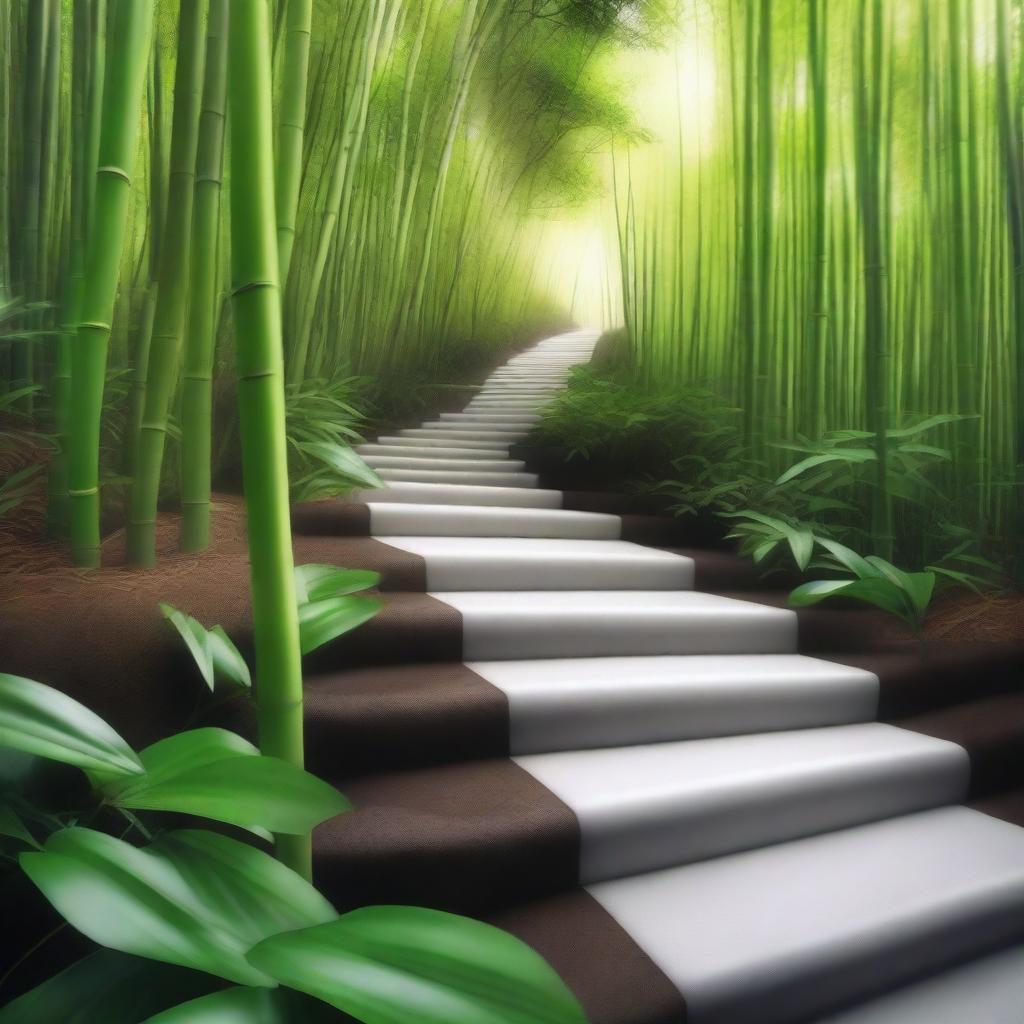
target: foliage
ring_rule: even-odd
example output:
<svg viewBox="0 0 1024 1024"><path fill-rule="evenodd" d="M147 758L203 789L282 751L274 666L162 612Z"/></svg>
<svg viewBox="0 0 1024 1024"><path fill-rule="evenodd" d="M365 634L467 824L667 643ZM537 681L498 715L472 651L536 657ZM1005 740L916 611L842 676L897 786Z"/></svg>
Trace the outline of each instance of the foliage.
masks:
<svg viewBox="0 0 1024 1024"><path fill-rule="evenodd" d="M251 688L251 677L247 663L219 624L207 630L197 620L166 603L161 603L160 608L163 614L179 633L186 644L205 682L212 692L218 681L222 680L247 689Z"/></svg>
<svg viewBox="0 0 1024 1024"><path fill-rule="evenodd" d="M863 557L843 545L831 540L818 538L818 544L825 548L828 556L814 567L846 573L846 578L835 580L819 580L803 584L790 593L790 603L797 607L811 606L829 598L845 597L868 603L903 620L919 635L934 591L935 574L929 571L909 573L899 569L886 560L874 555Z"/></svg>
<svg viewBox="0 0 1024 1024"><path fill-rule="evenodd" d="M32 680L0 675L0 747L82 768L91 786L90 801L119 810L142 840L140 845L90 826L87 806L51 815L7 788L0 806L0 852L16 849L19 866L67 922L104 948L0 1009L1 1024L57 1020L119 1024L220 1022L230 1014L271 1024L303 1024L320 1019L326 1002L369 1024L403 1021L583 1024L581 1009L552 969L524 944L488 925L436 911L407 907L366 907L341 916L310 883L265 852L229 836L198 829L151 830L133 812L174 811L241 825L257 831L308 828L349 806L333 788L286 762L262 756L243 739L220 729L202 729L171 736L137 753L104 721L68 696ZM321 571L304 574L313 595L322 599L354 584ZM238 987L212 993L211 977ZM185 973L167 973L166 965L187 969Z"/></svg>

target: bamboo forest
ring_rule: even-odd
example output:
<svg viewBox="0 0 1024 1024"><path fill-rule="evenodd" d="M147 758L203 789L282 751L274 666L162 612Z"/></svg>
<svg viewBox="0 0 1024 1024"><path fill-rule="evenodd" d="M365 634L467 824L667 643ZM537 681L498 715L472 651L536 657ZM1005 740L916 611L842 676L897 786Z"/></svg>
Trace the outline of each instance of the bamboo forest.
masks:
<svg viewBox="0 0 1024 1024"><path fill-rule="evenodd" d="M0 0L0 909L0 1024L1021 1024L1024 998L1024 0Z"/></svg>

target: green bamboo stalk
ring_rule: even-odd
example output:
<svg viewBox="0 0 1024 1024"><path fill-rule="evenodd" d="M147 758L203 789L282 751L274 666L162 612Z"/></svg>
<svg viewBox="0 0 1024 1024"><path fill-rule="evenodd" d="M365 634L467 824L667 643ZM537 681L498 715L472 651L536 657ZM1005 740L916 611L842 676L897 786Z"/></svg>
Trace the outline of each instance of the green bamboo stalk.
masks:
<svg viewBox="0 0 1024 1024"><path fill-rule="evenodd" d="M211 0L207 32L207 55L196 169L193 242L189 311L184 353L181 415L182 431L182 551L204 550L209 541L212 416L212 382L216 337L216 305L219 288L218 239L223 163L229 9L228 0Z"/></svg>
<svg viewBox="0 0 1024 1024"><path fill-rule="evenodd" d="M276 200L278 243L281 283L287 282L294 244L302 171L303 149L307 111L307 88L312 26L312 0L283 0L283 68L276 145Z"/></svg>
<svg viewBox="0 0 1024 1024"><path fill-rule="evenodd" d="M231 174L232 302L237 335L238 399L252 579L252 599L261 751L301 766L304 760L302 675L291 536L285 427L279 262L275 226L269 22L265 0L233 0L229 41L229 98L232 121ZM308 878L311 874L311 844L309 836L276 837L280 859Z"/></svg>
<svg viewBox="0 0 1024 1024"><path fill-rule="evenodd" d="M99 440L107 354L135 163L137 133L153 17L152 3L144 0L117 4L113 13L110 57L106 64L91 235L87 239L87 263L82 295L81 320L72 355L72 380L70 410L71 445L69 475L72 556L76 565L92 568L100 563Z"/></svg>
<svg viewBox="0 0 1024 1024"><path fill-rule="evenodd" d="M176 70L167 209L173 212L164 225L144 406L139 434L127 534L129 559L133 564L148 567L156 562L156 521L170 401L177 382L181 344L187 306L193 220L194 185L205 60L204 18L207 0L182 0L178 26L179 49Z"/></svg>

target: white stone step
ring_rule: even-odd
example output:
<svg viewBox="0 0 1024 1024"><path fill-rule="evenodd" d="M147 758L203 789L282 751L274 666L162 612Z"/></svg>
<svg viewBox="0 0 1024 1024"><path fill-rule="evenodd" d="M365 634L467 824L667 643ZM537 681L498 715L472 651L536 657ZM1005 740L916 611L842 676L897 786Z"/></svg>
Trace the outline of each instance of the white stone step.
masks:
<svg viewBox="0 0 1024 1024"><path fill-rule="evenodd" d="M957 802L966 796L970 767L967 752L957 744L877 722L821 728L592 750L548 753L516 757L518 763L573 810L581 829L581 881L586 884L692 862Z"/></svg>
<svg viewBox="0 0 1024 1024"><path fill-rule="evenodd" d="M404 481L443 484L441 483L511 488L535 488L538 483L538 475L524 472L472 471L397 468L383 468L377 471L381 479L388 481Z"/></svg>
<svg viewBox="0 0 1024 1024"><path fill-rule="evenodd" d="M404 436L380 436L375 443L378 447L399 447L412 450L425 448L468 451L473 450L485 453L488 458L495 457L494 452L508 453L508 442L481 441L466 437L453 437L447 434L443 437L427 437L415 438Z"/></svg>
<svg viewBox="0 0 1024 1024"><path fill-rule="evenodd" d="M646 952L685 996L690 1024L797 1024L972 956L1024 938L1024 829L964 807L945 807L692 864L591 885L589 891ZM962 1024L982 1024L984 1018L968 1015Z"/></svg>
<svg viewBox="0 0 1024 1024"><path fill-rule="evenodd" d="M797 645L797 622L795 612L693 591L490 591L484 592L440 592L433 595L461 612L463 620L463 658L471 660L522 659L634 655L737 653L794 653Z"/></svg>
<svg viewBox="0 0 1024 1024"><path fill-rule="evenodd" d="M541 537L587 539L618 539L621 531L621 521L618 516L553 508L510 508L479 506L383 503L370 502L371 533L375 536L516 537Z"/></svg>
<svg viewBox="0 0 1024 1024"><path fill-rule="evenodd" d="M358 446L356 450L365 458L376 456L414 458L504 461L511 461L508 450L503 448L479 449L437 445L427 446L415 444L407 439L398 438L399 444L370 443Z"/></svg>
<svg viewBox="0 0 1024 1024"><path fill-rule="evenodd" d="M984 956L907 986L846 1012L821 1020L817 1024L1018 1024L1024 1017L1024 945L1015 945L1008 949Z"/></svg>
<svg viewBox="0 0 1024 1024"><path fill-rule="evenodd" d="M541 409L547 404L546 400L512 400L490 399L473 399L466 407L466 411L476 411L499 412L503 411L530 412L535 412Z"/></svg>
<svg viewBox="0 0 1024 1024"><path fill-rule="evenodd" d="M531 412L501 411L466 411L457 413L442 413L440 417L442 421L448 421L464 423L475 423L504 422L530 425L539 419L539 414Z"/></svg>
<svg viewBox="0 0 1024 1024"><path fill-rule="evenodd" d="M432 591L517 590L679 590L693 588L694 562L690 558L618 540L574 540L518 538L407 536L381 536L383 542L421 556L426 564L427 588Z"/></svg>
<svg viewBox="0 0 1024 1024"><path fill-rule="evenodd" d="M514 460L509 458L481 459L466 457L447 458L443 457L392 455L376 455L368 454L363 456L365 462L373 468L391 469L450 470L462 472L520 472L525 470L525 463L520 460Z"/></svg>
<svg viewBox="0 0 1024 1024"><path fill-rule="evenodd" d="M405 428L400 431L401 437L417 439L417 444L423 439L442 440L454 445L462 445L466 442L496 442L506 444L511 444L527 436L528 432L523 430L511 431L499 431L479 429L461 430L441 426L436 427Z"/></svg>
<svg viewBox="0 0 1024 1024"><path fill-rule="evenodd" d="M462 484L392 481L385 488L355 491L351 500L358 502L432 504L539 508L546 509L559 509L563 500L561 491L524 487L473 486Z"/></svg>
<svg viewBox="0 0 1024 1024"><path fill-rule="evenodd" d="M501 433L510 433L525 436L529 433L533 426L531 422L498 420L480 421L472 419L443 419L423 422L420 429L436 429L453 432L458 435L475 435L481 432L488 433L496 432Z"/></svg>
<svg viewBox="0 0 1024 1024"><path fill-rule="evenodd" d="M472 662L470 668L506 694L510 710L510 749L515 755L798 729L871 721L877 716L879 681L872 672L800 655L772 655L707 655L640 657L570 658L539 660Z"/></svg>

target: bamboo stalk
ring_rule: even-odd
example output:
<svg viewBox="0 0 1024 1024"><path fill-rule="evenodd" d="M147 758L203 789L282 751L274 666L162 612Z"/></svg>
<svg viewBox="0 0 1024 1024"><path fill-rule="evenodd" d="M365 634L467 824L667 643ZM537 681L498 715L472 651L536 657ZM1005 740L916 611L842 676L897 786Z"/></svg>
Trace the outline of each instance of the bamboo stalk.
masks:
<svg viewBox="0 0 1024 1024"><path fill-rule="evenodd" d="M232 121L231 174L232 301L237 337L238 398L252 578L252 597L260 742L263 753L303 765L303 713L302 678L290 524L285 428L279 263L275 225L269 21L265 0L233 0L229 41L229 98ZM280 859L307 878L311 875L310 837L276 837Z"/></svg>
<svg viewBox="0 0 1024 1024"><path fill-rule="evenodd" d="M113 13L110 59L106 63L95 187L79 328L72 355L69 486L72 554L76 566L93 567L100 564L100 533L99 458L100 424L107 354L135 163L137 131L153 17L152 4L146 0L117 4Z"/></svg>

